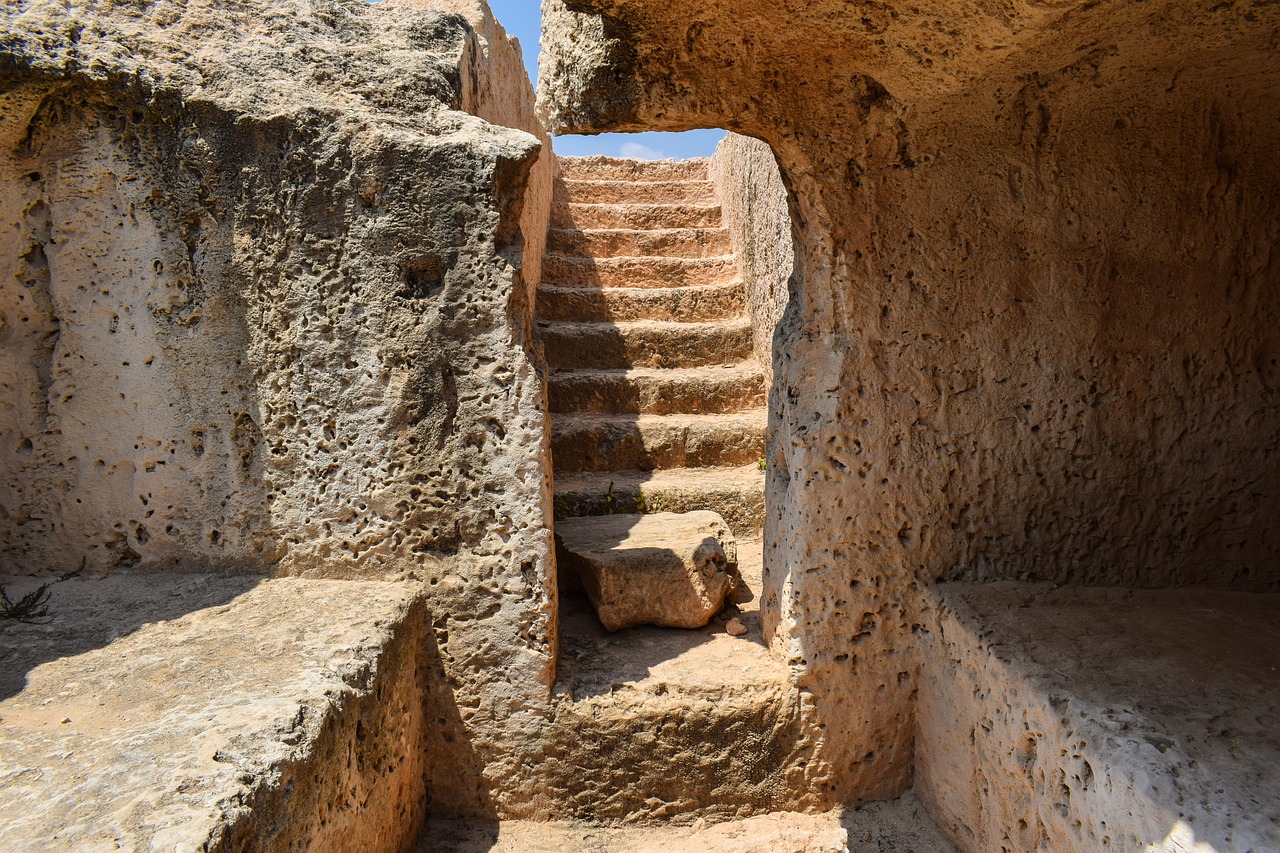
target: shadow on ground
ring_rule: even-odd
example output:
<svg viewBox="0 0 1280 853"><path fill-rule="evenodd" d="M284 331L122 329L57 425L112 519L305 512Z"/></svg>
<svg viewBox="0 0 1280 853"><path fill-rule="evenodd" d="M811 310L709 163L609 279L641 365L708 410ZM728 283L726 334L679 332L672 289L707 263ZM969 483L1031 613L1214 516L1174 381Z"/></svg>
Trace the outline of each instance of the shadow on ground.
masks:
<svg viewBox="0 0 1280 853"><path fill-rule="evenodd" d="M263 576L168 575L164 576L121 574L95 579L71 579L49 584L48 617L33 623L8 619L0 620L0 702L24 691L27 674L41 664L105 647L147 625L172 620L195 611L225 605L267 579ZM22 595L50 579L24 577L0 579L11 600Z"/></svg>

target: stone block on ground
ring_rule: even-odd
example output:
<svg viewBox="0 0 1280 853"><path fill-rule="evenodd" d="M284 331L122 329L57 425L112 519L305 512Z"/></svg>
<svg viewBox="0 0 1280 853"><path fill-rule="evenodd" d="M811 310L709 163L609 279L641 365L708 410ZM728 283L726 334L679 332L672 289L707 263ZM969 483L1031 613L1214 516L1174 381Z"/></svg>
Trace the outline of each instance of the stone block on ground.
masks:
<svg viewBox="0 0 1280 853"><path fill-rule="evenodd" d="M648 624L670 627L691 628L703 627L722 606L736 578L736 543L726 522L715 512L699 511L680 514L618 515L565 519L557 523L557 541L563 564L578 575L604 626L612 631Z"/></svg>

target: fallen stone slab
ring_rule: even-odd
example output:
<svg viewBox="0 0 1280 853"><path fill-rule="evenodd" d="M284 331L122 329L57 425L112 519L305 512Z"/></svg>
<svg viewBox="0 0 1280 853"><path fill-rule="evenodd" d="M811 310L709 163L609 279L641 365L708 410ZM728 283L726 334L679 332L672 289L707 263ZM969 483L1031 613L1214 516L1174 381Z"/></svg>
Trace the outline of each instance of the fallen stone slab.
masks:
<svg viewBox="0 0 1280 853"><path fill-rule="evenodd" d="M648 624L670 627L695 628L703 626L720 610L736 579L736 542L726 522L717 514L706 510L684 513L626 514L558 520L555 532L562 565L576 573L596 609L602 625L612 631Z"/></svg>
<svg viewBox="0 0 1280 853"><path fill-rule="evenodd" d="M41 625L0 621L0 847L8 851L97 850L210 851L329 850L400 851L413 842L425 817L424 654L427 621L421 589L409 584L235 577L135 575L65 581L51 585L50 620ZM12 596L36 585L26 578L1 580Z"/></svg>

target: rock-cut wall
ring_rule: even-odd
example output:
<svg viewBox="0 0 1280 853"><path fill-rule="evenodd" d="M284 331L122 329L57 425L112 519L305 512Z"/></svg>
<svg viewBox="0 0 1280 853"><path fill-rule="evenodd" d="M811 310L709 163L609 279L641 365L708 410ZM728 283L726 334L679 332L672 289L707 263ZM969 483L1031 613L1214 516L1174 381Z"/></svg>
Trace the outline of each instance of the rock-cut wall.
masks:
<svg viewBox="0 0 1280 853"><path fill-rule="evenodd" d="M517 48L480 2L417 3L415 8L341 0L279 4L254 0L162 0L149 4L18 2L0 10L0 568L21 575L214 571L340 578L416 580L425 587L433 639L426 736L438 812L492 809L482 768L503 762L515 715L538 714L547 701L554 659L555 621L544 379L530 325L554 168Z"/></svg>
<svg viewBox="0 0 1280 853"><path fill-rule="evenodd" d="M1280 406L1280 254L1280 135L1274 121L1280 78L1278 7L1094 2L893 5L825 0L809 3L600 0L545 0L540 106L553 131L676 130L717 125L765 141L774 151L789 191L796 243L796 279L774 345L763 612L802 695L813 698L826 740L810 786L843 800L891 795L908 783L920 638L930 625L919 588L940 579L1002 579L1144 587L1201 585L1255 591L1280 589Z"/></svg>
<svg viewBox="0 0 1280 853"><path fill-rule="evenodd" d="M525 337L524 228L542 233L526 197L539 140L465 114L482 63L473 28L459 15L320 3L299 20L269 4L162 4L146 14L36 3L6 6L2 62L4 89L3 355L5 362L0 471L6 483L0 544L7 567L33 572L229 568L316 575L388 575L415 570L431 554L531 552L494 543L541 526L541 383L531 365ZM190 54L183 41L198 34L206 49Z"/></svg>
<svg viewBox="0 0 1280 853"><path fill-rule="evenodd" d="M716 184L726 226L730 231L734 254L740 268L753 332L753 348L757 360L769 371L772 367L773 338L790 298L790 284L795 262L791 219L786 188L772 150L763 141L729 133L717 148L710 164L710 174Z"/></svg>

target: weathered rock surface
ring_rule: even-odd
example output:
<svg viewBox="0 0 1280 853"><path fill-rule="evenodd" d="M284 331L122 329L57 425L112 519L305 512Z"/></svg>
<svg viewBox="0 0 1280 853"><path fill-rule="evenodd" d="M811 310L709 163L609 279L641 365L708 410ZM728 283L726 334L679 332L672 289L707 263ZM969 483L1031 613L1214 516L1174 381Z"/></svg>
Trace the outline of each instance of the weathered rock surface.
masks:
<svg viewBox="0 0 1280 853"><path fill-rule="evenodd" d="M556 531L559 557L565 567L576 573L597 611L601 622L610 632L646 624L692 629L703 626L721 609L735 581L737 550L733 534L720 516L707 510L680 514L663 512L646 515L620 514L559 520Z"/></svg>
<svg viewBox="0 0 1280 853"><path fill-rule="evenodd" d="M0 623L0 823L5 851L188 850L229 851L337 850L402 851L412 844L426 815L425 767L427 618L423 594L416 584L154 574L142 584L134 577L66 581L53 585L47 624ZM10 594L26 587L4 579Z"/></svg>
<svg viewBox="0 0 1280 853"><path fill-rule="evenodd" d="M428 732L439 813L490 813L506 797L524 798L517 747L546 715L555 654L555 600L544 383L531 321L550 201L551 168L518 49L479 1L441 0L417 9L344 0L282 5L261 0L162 0L151 4L8 2L0 15L0 570L36 574L197 571L375 579L418 578L429 589L437 661L430 690L435 723Z"/></svg>
<svg viewBox="0 0 1280 853"><path fill-rule="evenodd" d="M504 517L538 519L541 386L523 344L530 297L520 269L525 192L540 148L537 138L472 117L458 77L483 64L472 27L456 15L340 3L297 15L247 2L162 3L152 7L27 3L6 5L1 52L5 93L1 307L6 317L2 467L5 519L0 546L7 567L30 571L235 568L315 575L384 575L416 570L424 552L481 551ZM473 447L493 419L530 438L523 453ZM497 353L516 393L498 402L480 392L491 380ZM516 485L497 500L461 472L490 472Z"/></svg>
<svg viewBox="0 0 1280 853"><path fill-rule="evenodd" d="M1109 606L1150 605L1157 654L1115 621L1056 649L1016 617L968 617L926 589L938 579L1280 590L1280 260L1279 27L1276 4L940 2L913 7L854 2L548 0L547 113L560 130L734 128L771 147L731 140L709 181L705 165L572 164L556 201L518 50L479 0L425 0L426 10L339 0L281 6L258 0L160 0L152 4L16 2L0 13L0 570L21 574L109 576L61 583L84 627L4 626L0 639L17 637L1 708L5 843L39 850L55 832L79 846L403 849L430 796L436 815L655 821L674 814L726 818L897 795L917 771L925 797L964 849L1277 845L1273 817L1250 804L1275 801L1274 678L1248 657L1275 628L1243 599L1222 598L1235 621L1189 647L1163 629L1220 595L1088 593ZM718 503L734 525L764 516L763 473L743 457L759 445L688 417L744 413L764 403L763 336L774 325L763 609L694 631L641 634L627 651L576 635L559 671L546 409L577 415L558 438L614 441L625 472L584 451L560 486L570 511ZM578 328L546 389L533 306ZM1149 668L1100 686L1077 664L1091 652ZM1061 640L1094 611L1052 599L1039 611ZM683 328L747 313L754 318L700 348ZM756 250L745 297L725 244ZM360 579L344 585L279 579L247 591L262 573ZM782 189L794 223L794 275L788 276ZM167 599L138 610L111 583ZM549 215L548 288L535 296ZM1022 642L1002 645L972 628L979 621ZM697 366L665 363L674 339ZM712 830L697 842L712 849L735 838Z"/></svg>
<svg viewBox="0 0 1280 853"><path fill-rule="evenodd" d="M1201 590L1136 591L1003 582L995 584L946 584L933 591L937 617L921 682L914 786L941 826L963 850L1139 851L1146 853L1213 850L1222 853L1280 850L1280 596Z"/></svg>
<svg viewBox="0 0 1280 853"><path fill-rule="evenodd" d="M774 344L768 460L764 618L775 649L791 665L795 686L812 696L825 741L810 771L832 802L894 796L909 783L924 617L922 587L940 578L1148 587L1195 585L1258 591L1280 590L1280 376L1280 194L1280 134L1272 117L1280 88L1280 7L1109 2L888 4L871 2L545 0L540 109L557 132L722 127L761 139L775 152L794 224L795 272ZM770 199L771 176L737 192ZM777 289L748 298L752 306L772 306Z"/></svg>

